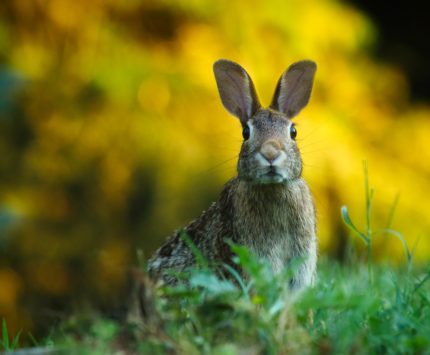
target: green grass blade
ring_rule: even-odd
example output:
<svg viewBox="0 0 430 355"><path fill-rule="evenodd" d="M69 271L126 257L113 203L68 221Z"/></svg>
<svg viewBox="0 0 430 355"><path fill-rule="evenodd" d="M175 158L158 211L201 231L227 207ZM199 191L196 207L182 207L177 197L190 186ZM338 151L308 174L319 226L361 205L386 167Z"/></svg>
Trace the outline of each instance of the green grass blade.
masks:
<svg viewBox="0 0 430 355"><path fill-rule="evenodd" d="M3 318L2 323L2 331L3 337L2 344L5 351L10 350L9 345L9 338L7 326L6 320L7 319Z"/></svg>
<svg viewBox="0 0 430 355"><path fill-rule="evenodd" d="M388 234L396 237L400 240L402 244L406 255L407 261L409 263L410 263L412 259L412 255L410 251L406 241L402 234L395 230L387 228L384 229L379 232L382 234Z"/></svg>
<svg viewBox="0 0 430 355"><path fill-rule="evenodd" d="M397 207L399 201L400 195L401 194L397 193L391 206L389 212L385 229L390 229L391 227L394 216L395 211Z"/></svg>
<svg viewBox="0 0 430 355"><path fill-rule="evenodd" d="M348 208L347 206L342 206L341 209L341 216L344 222L349 229L357 235L364 241L366 245L368 245L370 241L368 237L363 233L358 230L358 229L353 223L349 215Z"/></svg>
<svg viewBox="0 0 430 355"><path fill-rule="evenodd" d="M209 267L208 261L206 259L198 248L187 233L183 230L179 232L180 237L186 244L191 250L195 258L197 263L200 267L207 268Z"/></svg>
<svg viewBox="0 0 430 355"><path fill-rule="evenodd" d="M416 284L414 288L414 292L415 292L420 288L429 280L430 280L430 270L429 270L424 278Z"/></svg>
<svg viewBox="0 0 430 355"><path fill-rule="evenodd" d="M249 290L248 288L243 281L242 277L239 274L234 268L229 265L225 263L223 263L223 267L232 275L239 285L242 291L244 296L248 299L249 299Z"/></svg>
<svg viewBox="0 0 430 355"><path fill-rule="evenodd" d="M364 177L365 189L366 211L366 225L367 237L370 238L371 234L371 215L372 205L373 193L373 189L371 189L369 185L368 170L368 165L367 161L363 162Z"/></svg>
<svg viewBox="0 0 430 355"><path fill-rule="evenodd" d="M33 345L33 346L38 347L39 345L39 343L35 338L31 332L30 333L29 331L28 336L31 341Z"/></svg>
<svg viewBox="0 0 430 355"><path fill-rule="evenodd" d="M17 334L14 337L11 343L10 348L12 350L17 348L18 346L19 341L21 333L21 330L19 330Z"/></svg>

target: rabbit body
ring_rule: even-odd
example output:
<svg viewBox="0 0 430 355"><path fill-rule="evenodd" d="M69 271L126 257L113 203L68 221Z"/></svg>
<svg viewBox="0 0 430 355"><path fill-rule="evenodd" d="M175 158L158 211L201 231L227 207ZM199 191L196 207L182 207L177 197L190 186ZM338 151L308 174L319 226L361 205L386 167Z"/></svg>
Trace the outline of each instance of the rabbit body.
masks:
<svg viewBox="0 0 430 355"><path fill-rule="evenodd" d="M315 210L311 194L306 182L301 178L302 168L302 160L295 139L296 130L291 120L308 102L312 86L313 77L316 67L313 62L304 61L293 64L280 78L273 101L269 108L262 108L259 103L251 79L244 69L234 62L220 60L213 66L222 102L227 110L239 118L242 125L244 138L237 167L238 175L225 184L218 200L186 227L183 231L206 259L218 265L224 263L237 268L232 261L232 253L226 240L246 246L259 257L268 259L274 271L279 273L293 258L301 258L302 262L291 281L292 287L299 288L311 284L315 277L317 253ZM181 271L196 263L196 258L188 243L184 239L181 232L176 232L156 252L148 262L149 275L155 279L161 278L165 283L172 284L177 281L170 271Z"/></svg>

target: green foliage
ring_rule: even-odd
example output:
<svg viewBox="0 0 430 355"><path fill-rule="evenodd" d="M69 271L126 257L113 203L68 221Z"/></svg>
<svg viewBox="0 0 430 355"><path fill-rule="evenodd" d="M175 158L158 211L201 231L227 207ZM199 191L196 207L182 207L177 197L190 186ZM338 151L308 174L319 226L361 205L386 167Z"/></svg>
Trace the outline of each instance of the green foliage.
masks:
<svg viewBox="0 0 430 355"><path fill-rule="evenodd" d="M10 342L8 329L6 319L2 318L2 336L0 340L0 350L8 351L12 351L18 347L19 341L21 335L21 331L18 331L15 335L11 341Z"/></svg>
<svg viewBox="0 0 430 355"><path fill-rule="evenodd" d="M98 319L79 329L79 323L75 323L75 338L68 337L67 344L83 353L114 353L123 347L142 353L169 353L173 351L182 354L238 354L244 350L254 353L274 354L285 353L327 353L341 354L354 352L359 354L376 353L396 354L401 353L426 353L430 346L430 270L414 270L407 268L394 269L384 265L373 265L373 283L369 280L366 266L361 264L348 267L341 266L330 259L323 259L319 265L319 277L314 286L300 292L289 292L288 285L294 266L288 267L281 274L274 274L266 261L258 259L243 247L231 245L237 255L237 261L249 272L249 278L241 280L241 285L227 280L204 267L189 270L177 285L159 288L155 301L156 309L162 320L158 329L148 332L145 327L135 329L132 337L125 343L121 328L111 321Z"/></svg>
<svg viewBox="0 0 430 355"><path fill-rule="evenodd" d="M292 275L303 260L295 260L279 273L273 272L268 261L257 258L245 247L228 242L235 255L233 261L245 271L246 278L241 277L234 267L225 264L216 270L212 269L188 236L182 232L181 236L193 251L198 261L197 266L178 274L178 283L174 286L160 286L154 301L154 311L160 320L155 327L148 318L140 326L130 323L125 327L108 320L99 319L95 321L73 322L74 336L58 342L81 353L107 353L125 349L143 353L218 354L261 353L267 354L294 353L308 354L327 353L341 354L350 353L366 354L371 353L397 354L402 353L428 353L430 343L430 269L413 268L411 254L406 244L407 266L395 268L373 263L371 257L373 237L379 234L391 234L404 241L401 235L389 229L397 199L390 210L387 228L375 230L372 223L372 207L373 191L369 186L367 164L365 164L365 208L366 224L364 230L360 230L352 220L346 207L342 207L341 214L349 229L365 243L368 253L367 265L360 263L342 266L330 259L321 259L318 266L318 278L313 286L301 291L291 291L289 285ZM223 270L233 276L233 281L224 277Z"/></svg>

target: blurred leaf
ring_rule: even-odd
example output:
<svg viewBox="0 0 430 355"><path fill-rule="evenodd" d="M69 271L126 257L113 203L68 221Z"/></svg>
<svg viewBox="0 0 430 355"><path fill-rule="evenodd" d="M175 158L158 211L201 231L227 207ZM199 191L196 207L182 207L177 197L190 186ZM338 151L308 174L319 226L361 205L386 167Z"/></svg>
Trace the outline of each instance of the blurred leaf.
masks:
<svg viewBox="0 0 430 355"><path fill-rule="evenodd" d="M202 272L204 271L192 274L190 280L190 287L198 287L208 291L211 296L216 296L218 295L236 291L236 289L231 282L226 281L218 279L212 272Z"/></svg>

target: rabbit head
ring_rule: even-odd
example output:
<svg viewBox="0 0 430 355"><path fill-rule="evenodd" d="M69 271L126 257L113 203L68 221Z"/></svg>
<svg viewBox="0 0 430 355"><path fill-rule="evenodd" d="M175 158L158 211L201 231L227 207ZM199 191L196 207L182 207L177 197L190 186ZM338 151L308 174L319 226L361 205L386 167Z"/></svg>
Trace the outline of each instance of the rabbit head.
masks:
<svg viewBox="0 0 430 355"><path fill-rule="evenodd" d="M292 120L309 101L316 67L315 63L311 61L301 61L293 64L283 73L278 82L271 105L267 108L262 108L257 97L253 83L247 72L239 64L226 60L218 60L214 65L214 72L220 96L223 104L226 109L240 120L243 131L243 140L238 163L238 178L257 184L277 184L295 180L301 176L302 168L302 160L295 139L297 132Z"/></svg>

